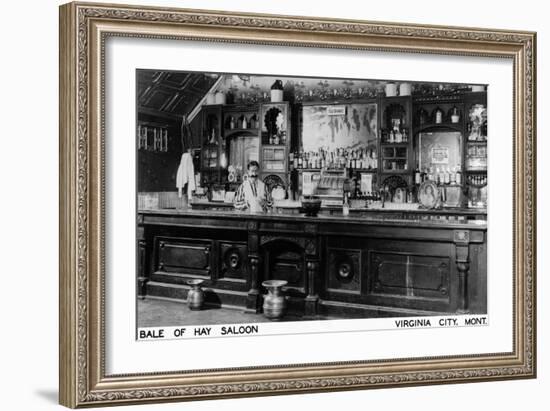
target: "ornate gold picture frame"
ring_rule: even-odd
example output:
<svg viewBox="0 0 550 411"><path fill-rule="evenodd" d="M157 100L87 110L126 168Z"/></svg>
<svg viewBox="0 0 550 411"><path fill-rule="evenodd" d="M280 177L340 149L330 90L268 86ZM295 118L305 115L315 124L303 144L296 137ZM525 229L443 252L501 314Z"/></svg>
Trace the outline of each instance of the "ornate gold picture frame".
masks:
<svg viewBox="0 0 550 411"><path fill-rule="evenodd" d="M84 3L69 3L60 8L60 403L70 408L176 400L190 400L357 389L528 378L536 377L536 39L536 33L472 28L430 26L194 10ZM148 370L133 374L107 374L105 364L107 346L105 304L106 284L105 209L111 206L105 199L106 172L105 103L108 84L105 79L106 43L111 38L138 38L148 40L197 41L265 46L301 47L461 57L499 58L513 62L513 109L513 158L509 158L514 182L508 182L513 197L513 224L512 311L509 315L512 326L512 351L483 354L305 363L234 367L188 371L175 370L159 372Z"/></svg>

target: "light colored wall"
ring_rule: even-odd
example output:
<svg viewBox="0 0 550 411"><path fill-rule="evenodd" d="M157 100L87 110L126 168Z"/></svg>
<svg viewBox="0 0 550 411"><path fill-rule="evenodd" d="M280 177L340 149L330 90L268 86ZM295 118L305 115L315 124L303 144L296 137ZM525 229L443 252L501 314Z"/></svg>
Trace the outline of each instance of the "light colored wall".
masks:
<svg viewBox="0 0 550 411"><path fill-rule="evenodd" d="M0 98L2 118L0 175L2 183L1 220L2 291L0 301L2 332L0 342L1 385L0 408L7 410L62 410L57 404L57 212L57 111L57 40L58 1L52 0L4 1L0 28L2 53L1 76L3 83ZM488 2L465 0L458 2L396 0L372 2L349 0L330 1L234 0L221 2L214 0L110 0L110 2L218 9L387 21L534 30L538 31L538 71L539 187L539 291L539 379L532 380L301 395L125 407L120 410L191 410L195 411L302 410L427 410L466 411L482 409L503 410L546 410L550 385L549 330L550 300L547 296L550 289L549 238L550 215L542 205L550 203L550 190L544 190L550 176L550 138L549 116L550 30L545 2L535 0ZM32 125L33 132L20 132L25 124ZM503 189L508 188L508 182L501 182Z"/></svg>

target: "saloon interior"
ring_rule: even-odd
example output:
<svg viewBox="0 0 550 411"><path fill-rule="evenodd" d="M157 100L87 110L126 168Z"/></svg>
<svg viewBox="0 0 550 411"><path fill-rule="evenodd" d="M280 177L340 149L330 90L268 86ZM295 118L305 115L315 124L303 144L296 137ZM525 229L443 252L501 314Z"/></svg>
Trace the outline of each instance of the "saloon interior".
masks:
<svg viewBox="0 0 550 411"><path fill-rule="evenodd" d="M138 213L137 263L138 326L351 318L366 318L486 313L487 221L487 87L483 85L425 83L379 80L312 78L235 74L137 70L137 119L136 130ZM262 197L256 204L248 200L256 196L258 186ZM239 197L245 207L236 207Z"/></svg>

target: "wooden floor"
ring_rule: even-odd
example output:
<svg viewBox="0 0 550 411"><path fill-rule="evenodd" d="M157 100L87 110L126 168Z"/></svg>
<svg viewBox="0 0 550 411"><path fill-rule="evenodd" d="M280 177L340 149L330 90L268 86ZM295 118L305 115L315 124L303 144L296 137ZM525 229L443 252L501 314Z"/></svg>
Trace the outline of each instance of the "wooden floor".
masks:
<svg viewBox="0 0 550 411"><path fill-rule="evenodd" d="M228 324L249 323L268 322L271 321L261 314L257 314L244 312L242 308L226 308L206 307L202 310L198 311L194 311L190 310L185 302L182 302L152 298L138 299L137 310L138 315L137 318L138 328L145 327L151 327L191 325ZM280 321L300 321L305 319L300 317L287 315ZM332 318L319 316L319 320Z"/></svg>

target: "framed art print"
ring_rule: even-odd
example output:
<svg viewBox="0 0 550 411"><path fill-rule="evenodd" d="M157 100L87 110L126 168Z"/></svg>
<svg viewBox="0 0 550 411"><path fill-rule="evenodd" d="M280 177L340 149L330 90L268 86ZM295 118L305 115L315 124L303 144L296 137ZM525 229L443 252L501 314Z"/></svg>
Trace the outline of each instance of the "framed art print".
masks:
<svg viewBox="0 0 550 411"><path fill-rule="evenodd" d="M535 137L536 33L166 8L70 3L60 7L60 403L71 408L173 400L187 400L536 377L535 288Z"/></svg>

